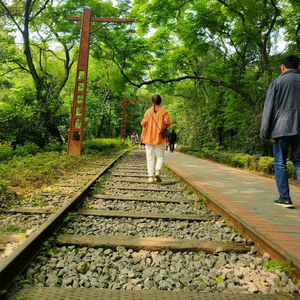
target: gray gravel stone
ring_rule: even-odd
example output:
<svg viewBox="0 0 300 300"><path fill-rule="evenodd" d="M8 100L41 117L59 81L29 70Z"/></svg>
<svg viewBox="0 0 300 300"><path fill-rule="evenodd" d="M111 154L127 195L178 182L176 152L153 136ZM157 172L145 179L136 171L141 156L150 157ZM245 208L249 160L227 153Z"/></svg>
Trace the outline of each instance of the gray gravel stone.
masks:
<svg viewBox="0 0 300 300"><path fill-rule="evenodd" d="M88 271L89 267L87 263L85 262L81 262L83 263L78 264L76 268L79 273L86 273Z"/></svg>
<svg viewBox="0 0 300 300"><path fill-rule="evenodd" d="M228 292L245 293L257 293L268 294L281 291L298 292L300 286L293 283L286 274L281 272L271 273L262 264L271 258L266 252L263 257L252 255L258 252L252 242L241 237L240 233L235 232L223 221L215 219L211 221L200 222L168 220L155 220L124 218L103 218L95 216L89 216L75 215L72 222L63 227L60 233L74 232L75 234L104 235L116 236L121 235L145 237L172 237L180 239L217 240L224 242L233 241L243 242L254 246L248 254L225 253L221 246L214 254L185 252L174 253L170 251L134 251L120 246L116 250L108 249L78 248L71 246L59 248L59 253L54 257L50 258L42 252L26 271L25 278L39 286L55 286L141 290L145 289L174 291L179 290L224 293ZM185 191L175 192L138 191L133 194L139 197L166 197L170 199L189 199L191 203L170 203L164 204L157 202L142 203L138 201L118 201L95 199L91 197L84 203L94 209L137 211L152 213L173 213L188 214L195 213L207 216L215 216L211 211L194 202L194 195L186 195ZM119 195L133 195L131 191L122 191L104 186L106 194ZM139 183L128 183L123 182L122 186L145 186ZM182 189L186 187L181 183L176 183L174 187ZM34 224L39 224L40 217L33 219ZM283 287L278 288L282 279ZM57 202L62 198L58 197Z"/></svg>
<svg viewBox="0 0 300 300"><path fill-rule="evenodd" d="M46 286L49 286L50 287L54 286L58 283L59 279L55 274L49 274L47 279L46 282Z"/></svg>

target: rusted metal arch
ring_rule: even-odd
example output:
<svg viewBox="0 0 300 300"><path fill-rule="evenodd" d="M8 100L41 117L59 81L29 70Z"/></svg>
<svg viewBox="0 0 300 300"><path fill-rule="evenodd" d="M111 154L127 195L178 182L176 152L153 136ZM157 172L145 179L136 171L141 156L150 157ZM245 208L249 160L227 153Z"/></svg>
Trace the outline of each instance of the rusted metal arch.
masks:
<svg viewBox="0 0 300 300"><path fill-rule="evenodd" d="M81 32L79 48L77 67L75 82L73 101L71 112L71 117L69 131L67 151L67 155L74 155L79 156L81 155L83 136L83 130L85 106L87 81L89 50L89 44L90 34L112 22L124 23L129 22L135 22L134 19L105 18L95 17L91 17L91 11L89 8L85 8L82 17L69 17L69 21L75 21L79 24L81 21ZM106 22L103 25L90 32L91 22Z"/></svg>

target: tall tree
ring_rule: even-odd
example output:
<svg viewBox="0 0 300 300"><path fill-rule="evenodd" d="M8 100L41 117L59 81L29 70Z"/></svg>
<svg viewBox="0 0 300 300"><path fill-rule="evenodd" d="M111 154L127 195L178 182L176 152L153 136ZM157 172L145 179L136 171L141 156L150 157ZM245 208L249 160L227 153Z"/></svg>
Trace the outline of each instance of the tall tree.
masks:
<svg viewBox="0 0 300 300"><path fill-rule="evenodd" d="M50 135L63 143L56 121L55 113L60 106L59 96L69 77L70 70L75 60L70 57L70 52L74 45L68 46L64 40L53 27L54 20L46 19L45 10L54 4L51 0L40 1L32 0L27 0L24 2L13 2L9 4L2 0L0 0L0 4L2 7L2 14L5 15L5 20L9 23L4 27L8 30L17 30L22 39L25 60L21 61L15 57L7 57L1 62L14 66L10 71L18 69L28 73L32 77L36 92L36 100L39 108L35 117L39 120L38 124L44 133L44 137L41 143L43 144L49 141ZM59 57L49 46L49 42L54 35L56 42L60 42L65 56ZM56 60L63 64L64 72L53 72L51 61Z"/></svg>

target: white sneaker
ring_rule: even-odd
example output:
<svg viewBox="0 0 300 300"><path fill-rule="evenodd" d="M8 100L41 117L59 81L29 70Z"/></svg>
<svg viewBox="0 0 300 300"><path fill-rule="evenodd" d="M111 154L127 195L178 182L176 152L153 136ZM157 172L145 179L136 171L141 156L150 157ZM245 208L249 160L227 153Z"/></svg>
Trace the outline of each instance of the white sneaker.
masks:
<svg viewBox="0 0 300 300"><path fill-rule="evenodd" d="M150 183L153 183L154 181L154 177L152 176L151 175L148 179L149 184Z"/></svg>
<svg viewBox="0 0 300 300"><path fill-rule="evenodd" d="M157 181L157 182L161 182L162 181L160 177L160 170L156 170L155 177Z"/></svg>

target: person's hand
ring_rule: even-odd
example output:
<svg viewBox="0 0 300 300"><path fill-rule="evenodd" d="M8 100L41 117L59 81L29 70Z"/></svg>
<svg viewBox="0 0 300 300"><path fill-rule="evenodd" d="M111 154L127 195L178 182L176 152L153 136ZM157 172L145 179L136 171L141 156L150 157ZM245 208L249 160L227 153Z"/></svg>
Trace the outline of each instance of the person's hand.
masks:
<svg viewBox="0 0 300 300"><path fill-rule="evenodd" d="M271 143L276 143L276 141L272 138L270 139L269 139Z"/></svg>

